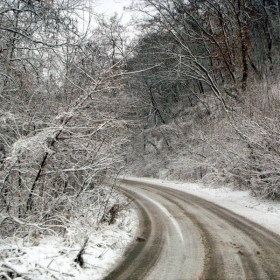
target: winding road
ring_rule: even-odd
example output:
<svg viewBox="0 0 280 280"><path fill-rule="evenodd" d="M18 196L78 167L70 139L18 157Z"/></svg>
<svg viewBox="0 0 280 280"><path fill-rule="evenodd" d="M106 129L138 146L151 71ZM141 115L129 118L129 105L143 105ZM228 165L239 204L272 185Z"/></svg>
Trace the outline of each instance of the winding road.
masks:
<svg viewBox="0 0 280 280"><path fill-rule="evenodd" d="M138 238L126 254L121 264L104 279L118 280L133 279L166 280L200 280L205 279L222 280L229 279L236 280L243 279L258 280L273 279L280 280L280 237L259 225L226 209L200 198L181 191L152 184L130 180L123 180L121 188L127 196L133 198L139 212L141 231Z"/></svg>

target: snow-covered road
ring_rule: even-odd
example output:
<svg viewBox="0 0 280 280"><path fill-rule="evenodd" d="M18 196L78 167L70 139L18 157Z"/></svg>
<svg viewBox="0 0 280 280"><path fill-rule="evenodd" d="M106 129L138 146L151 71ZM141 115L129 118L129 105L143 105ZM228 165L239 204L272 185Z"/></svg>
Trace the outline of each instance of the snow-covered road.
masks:
<svg viewBox="0 0 280 280"><path fill-rule="evenodd" d="M280 279L279 265L280 261L280 236L255 223L225 208L206 200L179 190L174 188L168 188L168 182L161 183L149 180L128 178L123 181L123 189L131 196L135 196L135 201L142 215L142 242L138 242L128 253L124 261L105 279L193 279ZM235 205L235 212L243 208L243 206L232 201L226 206ZM257 209L249 208L249 217L254 211L262 213ZM220 199L220 204L225 203L226 199Z"/></svg>
<svg viewBox="0 0 280 280"><path fill-rule="evenodd" d="M257 197L252 197L249 190L238 190L223 186L205 185L198 183L181 182L175 181L170 181L152 178L139 178L126 176L125 179L153 184L163 187L173 188L174 189L189 193L214 203L263 226L277 234L280 235L280 202Z"/></svg>

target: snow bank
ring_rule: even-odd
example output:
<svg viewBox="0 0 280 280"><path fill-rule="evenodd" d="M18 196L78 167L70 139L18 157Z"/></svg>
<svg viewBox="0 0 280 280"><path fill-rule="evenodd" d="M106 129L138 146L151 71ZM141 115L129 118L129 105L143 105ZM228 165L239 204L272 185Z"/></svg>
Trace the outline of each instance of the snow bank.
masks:
<svg viewBox="0 0 280 280"><path fill-rule="evenodd" d="M114 225L102 224L93 229L83 255L84 266L82 267L74 261L81 249L82 244L73 243L69 245L69 236L66 243L66 238L58 237L45 237L34 239L33 243L23 239L9 240L2 241L0 245L0 275L7 269L14 272L13 278L22 275L35 280L60 279L91 280L99 280L104 278L108 273L122 257L129 244L135 239L138 226L138 218L135 209L126 209L120 213L119 217Z"/></svg>

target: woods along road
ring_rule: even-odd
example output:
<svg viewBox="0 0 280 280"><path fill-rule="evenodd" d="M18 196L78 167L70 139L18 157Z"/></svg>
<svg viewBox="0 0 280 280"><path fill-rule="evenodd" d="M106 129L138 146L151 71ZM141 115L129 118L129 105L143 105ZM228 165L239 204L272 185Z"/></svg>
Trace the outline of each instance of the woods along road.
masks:
<svg viewBox="0 0 280 280"><path fill-rule="evenodd" d="M263 227L208 201L181 191L152 184L130 180L122 180L122 188L126 195L133 198L139 212L140 222L140 229L139 236L127 253L121 264L104 279L120 279L180 280L211 279L216 280L231 279L235 280L242 279L280 279L280 236L271 232Z"/></svg>

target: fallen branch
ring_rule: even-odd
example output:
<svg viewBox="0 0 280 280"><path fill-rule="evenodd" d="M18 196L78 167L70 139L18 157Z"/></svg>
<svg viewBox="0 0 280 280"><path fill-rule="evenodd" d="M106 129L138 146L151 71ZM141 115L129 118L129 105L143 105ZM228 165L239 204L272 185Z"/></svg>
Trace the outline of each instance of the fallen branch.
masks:
<svg viewBox="0 0 280 280"><path fill-rule="evenodd" d="M26 272L19 271L21 270L15 267L15 266L11 264L10 264L7 260L3 262L1 266L4 266L11 270L15 273L17 277L21 277L23 273L24 275Z"/></svg>
<svg viewBox="0 0 280 280"><path fill-rule="evenodd" d="M12 280L12 278L11 278L4 272L0 272L1 280L2 278L2 276L6 278L6 280Z"/></svg>

